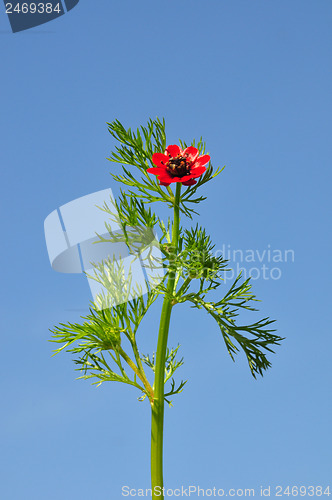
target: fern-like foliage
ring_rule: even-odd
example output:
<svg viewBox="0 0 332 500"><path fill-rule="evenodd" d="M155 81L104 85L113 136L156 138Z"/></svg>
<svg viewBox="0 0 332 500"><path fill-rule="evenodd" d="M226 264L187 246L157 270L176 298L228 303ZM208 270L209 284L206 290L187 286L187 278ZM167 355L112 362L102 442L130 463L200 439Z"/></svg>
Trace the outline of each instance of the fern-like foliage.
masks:
<svg viewBox="0 0 332 500"><path fill-rule="evenodd" d="M214 246L205 230L197 226L193 229L184 231L180 246L180 251L176 258L176 264L178 272L178 280L181 276L185 281L177 292L174 302L179 303L187 301L193 303L192 307L205 310L217 323L221 332L230 356L235 360L234 356L241 349L245 353L251 372L254 377L258 374L263 375L264 371L272 365L267 358L267 352L273 353L272 346L279 345L283 338L274 334L275 330L269 327L275 322L267 317L247 325L239 325L236 320L241 309L252 311L258 311L253 306L253 302L258 301L251 291L250 278L243 281L241 275L237 277L224 297L217 302L206 300L208 292L218 289L223 282L223 274L228 271L228 262L221 256L217 257L213 255ZM199 283L198 289L194 291L189 291L195 282Z"/></svg>

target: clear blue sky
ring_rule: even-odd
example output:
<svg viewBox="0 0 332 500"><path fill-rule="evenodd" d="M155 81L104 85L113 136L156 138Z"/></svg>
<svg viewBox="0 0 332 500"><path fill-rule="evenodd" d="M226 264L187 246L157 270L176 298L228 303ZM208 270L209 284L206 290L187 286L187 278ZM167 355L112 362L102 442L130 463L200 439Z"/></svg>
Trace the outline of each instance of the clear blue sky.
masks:
<svg viewBox="0 0 332 500"><path fill-rule="evenodd" d="M85 312L91 296L84 276L55 273L50 267L43 234L43 221L51 211L78 197L109 187L118 192L109 173L112 166L106 159L114 145L105 123L117 118L127 126L144 125L149 117L165 117L169 144L204 136L214 166L227 166L220 177L203 189L208 199L199 206L199 222L211 235L217 248L294 251L294 261L277 263L281 279L255 279L252 286L260 300L261 315L277 319L278 334L288 338L271 358L273 366L262 379L254 381L241 354L235 364L229 358L216 325L201 311L179 306L172 317L170 345L180 343L185 362L178 375L190 381L165 414L165 482L169 488L192 484L207 488L257 488L280 485L332 486L331 397L331 243L331 117L332 3L325 0L252 0L111 1L82 1L71 12L43 26L13 35L2 4L0 13L1 73L1 211L2 217L1 274L1 462L0 499L9 500L57 500L120 499L122 484L141 489L149 486L149 452L150 413L148 403L138 403L135 389L111 382L97 389L87 381L78 381L69 353L53 357L47 329L60 322L75 321ZM143 325L140 339L143 353L156 348L156 326L161 308L158 302ZM257 257L255 263L242 263L249 268L262 266ZM265 259L265 266L276 267Z"/></svg>

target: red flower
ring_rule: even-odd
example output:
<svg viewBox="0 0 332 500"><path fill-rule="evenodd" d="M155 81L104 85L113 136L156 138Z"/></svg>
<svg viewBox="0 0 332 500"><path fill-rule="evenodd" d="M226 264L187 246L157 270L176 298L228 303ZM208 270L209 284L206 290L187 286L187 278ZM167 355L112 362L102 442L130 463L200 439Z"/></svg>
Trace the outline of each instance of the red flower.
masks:
<svg viewBox="0 0 332 500"><path fill-rule="evenodd" d="M178 145L169 145L166 149L164 154L160 153L153 154L152 161L156 166L147 169L147 172L158 176L158 178L160 185L167 186L171 183L176 182L181 182L183 185L188 186L196 184L194 179L202 175L206 170L205 165L210 161L210 156L208 155L199 156L199 152L197 148L190 146L183 150Z"/></svg>

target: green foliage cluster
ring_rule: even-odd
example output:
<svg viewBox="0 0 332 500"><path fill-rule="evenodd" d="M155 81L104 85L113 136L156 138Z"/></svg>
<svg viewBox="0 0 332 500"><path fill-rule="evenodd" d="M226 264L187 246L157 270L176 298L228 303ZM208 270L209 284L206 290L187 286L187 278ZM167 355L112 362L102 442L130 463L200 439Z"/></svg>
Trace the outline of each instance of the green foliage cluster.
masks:
<svg viewBox="0 0 332 500"><path fill-rule="evenodd" d="M139 289L136 297L113 306L106 302L106 297L100 297L99 304L93 304L88 315L82 318L83 324L61 324L52 330L52 341L63 345L55 352L65 350L79 356L75 361L83 375L79 378L96 378L98 384L107 381L118 381L137 387L141 392L140 401L146 397L153 403L153 385L148 380L143 365L155 370L155 356L141 355L137 343L137 334L140 323L158 296L167 296L166 280L172 272L175 277L175 287L171 298L173 305L189 302L193 308L203 309L217 324L228 351L233 360L238 352L244 351L252 376L262 375L271 364L267 357L282 340L270 327L273 321L265 318L248 325L239 324L238 317L241 309L256 311L252 304L258 299L252 294L249 279L244 281L238 276L225 295L218 301L207 300L209 292L216 291L223 282L223 273L227 271L227 260L213 255L214 245L204 229L198 226L189 230L180 228L178 248L172 246L172 222L169 218L167 224L160 220L150 206L154 202L163 202L172 208L174 204L174 194L171 188L160 186L154 176L147 173L146 169L152 166L151 157L156 152L163 152L166 147L165 123L157 118L135 132L128 130L117 120L108 124L111 134L118 143L108 160L122 165L122 174L111 173L114 180L127 186L128 192L120 191L121 196L100 208L108 214L110 223L106 225L109 237L100 237L100 242L125 242L133 255L151 247L157 228L161 234L158 244L163 256L160 262L153 261L156 266L162 265L165 271L164 279L152 289L147 282L148 292L144 297ZM205 173L198 180L197 184L184 189L180 197L180 211L191 220L195 212L192 207L206 198L196 195L199 188L220 173L220 168L214 173L210 163ZM110 283L117 283L123 294L126 284L121 282L122 270L113 264L95 263L95 273L93 277L114 294L117 290L110 290ZM165 367L165 383L170 381L170 387L164 398L170 404L169 397L182 391L185 382L181 381L177 388L173 377L174 373L183 363L183 359L176 361L179 346L167 351ZM116 223L121 229L118 233L111 231L111 221ZM205 145L201 139L195 146L204 154ZM124 351L122 339L127 339L131 352ZM154 258L147 255L150 267ZM183 149L188 144L180 143Z"/></svg>

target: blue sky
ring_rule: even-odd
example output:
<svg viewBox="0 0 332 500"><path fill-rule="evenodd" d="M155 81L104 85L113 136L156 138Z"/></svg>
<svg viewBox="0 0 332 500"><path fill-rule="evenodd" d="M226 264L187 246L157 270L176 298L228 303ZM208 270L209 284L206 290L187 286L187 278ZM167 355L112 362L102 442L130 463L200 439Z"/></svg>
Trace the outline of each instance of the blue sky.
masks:
<svg viewBox="0 0 332 500"><path fill-rule="evenodd" d="M166 117L168 144L203 136L214 166L227 166L220 176L201 190L208 199L200 205L197 221L210 233L217 248L294 251L294 261L277 263L279 279L253 279L261 314L277 319L278 334L288 338L271 358L273 365L263 378L254 381L242 355L233 363L226 352L216 325L201 311L179 306L172 316L170 345L180 343L185 362L178 375L190 381L165 414L165 484L170 488L191 484L206 488L256 488L271 485L273 497L276 485L330 486L332 493L331 392L330 263L331 107L332 4L325 1L253 1L189 0L108 2L81 2L71 12L45 25L13 35L3 7L0 11L1 75L1 192L2 232L1 397L1 466L0 497L6 500L121 498L121 487L149 488L149 453L150 411L147 403L139 403L134 389L110 382L98 388L79 380L69 353L53 357L47 329L60 322L75 321L85 312L91 296L84 276L55 273L49 265L42 222L51 211L76 198L106 188L119 192L108 171L117 168L105 160L115 144L105 124L117 118L126 126L136 127L153 117ZM160 307L158 302L144 322L140 339L142 352L154 351ZM257 257L254 263L239 263L248 268L262 266ZM265 259L266 266L276 267Z"/></svg>

